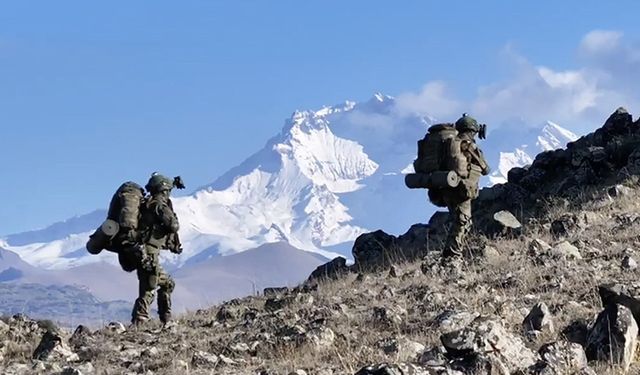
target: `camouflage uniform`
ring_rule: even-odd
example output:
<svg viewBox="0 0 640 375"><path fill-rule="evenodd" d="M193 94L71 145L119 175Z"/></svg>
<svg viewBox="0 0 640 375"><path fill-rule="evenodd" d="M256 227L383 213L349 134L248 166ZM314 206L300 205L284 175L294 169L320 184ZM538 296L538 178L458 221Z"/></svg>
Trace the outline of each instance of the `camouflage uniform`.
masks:
<svg viewBox="0 0 640 375"><path fill-rule="evenodd" d="M476 144L474 138L479 129L476 121L465 115L455 123L459 132L460 150L463 156L463 170L457 171L461 178L461 182L459 186L443 194L443 199L448 208L452 223L443 252L443 258L461 256L465 239L472 225L472 217L471 208L473 199L477 198L480 175L488 175L489 167L481 151Z"/></svg>
<svg viewBox="0 0 640 375"><path fill-rule="evenodd" d="M164 271L160 263L159 256L160 249L169 249L173 252L179 253L181 249L176 239L179 226L178 220L169 197L170 190L155 191L148 183L147 188L152 194L151 198L146 202L142 215L141 224L144 229L142 235L144 255L142 260L136 270L139 283L139 290L138 297L135 302L132 314L132 322L136 324L149 319L149 310L155 296L156 288L158 292L158 312L161 322L166 323L171 319L171 295L175 286L173 279Z"/></svg>

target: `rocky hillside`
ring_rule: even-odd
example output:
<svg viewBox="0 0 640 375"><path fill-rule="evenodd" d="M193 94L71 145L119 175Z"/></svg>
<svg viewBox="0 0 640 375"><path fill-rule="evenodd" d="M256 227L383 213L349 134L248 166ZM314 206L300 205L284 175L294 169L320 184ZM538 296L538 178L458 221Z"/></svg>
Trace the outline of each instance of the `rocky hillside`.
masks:
<svg viewBox="0 0 640 375"><path fill-rule="evenodd" d="M484 189L475 206L476 231L471 239L465 263L443 267L439 260L442 237L446 231L446 215L437 212L426 225L415 225L399 238L380 231L360 235L353 245L354 265L348 267L341 257L317 269L305 284L293 289L269 289L262 295L236 300L176 317L176 324L162 328L155 322L134 329L115 322L94 332L80 326L73 333L18 315L0 322L0 364L5 374L59 373L66 374L324 374L391 375L426 374L640 374L640 365L636 353L640 305L637 261L640 257L640 193L638 182L640 123L620 108L601 129L570 144L567 149L539 154L529 168L511 170L507 183Z"/></svg>

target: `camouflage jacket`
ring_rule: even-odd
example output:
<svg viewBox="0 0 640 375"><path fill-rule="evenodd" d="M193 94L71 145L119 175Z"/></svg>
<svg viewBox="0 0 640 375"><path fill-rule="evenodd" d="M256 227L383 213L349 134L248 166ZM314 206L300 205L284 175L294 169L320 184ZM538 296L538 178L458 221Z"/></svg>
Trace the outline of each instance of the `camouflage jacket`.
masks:
<svg viewBox="0 0 640 375"><path fill-rule="evenodd" d="M487 175L490 170L489 166L481 150L477 145L473 139L462 139L460 147L462 152L465 156L467 160L468 164L469 177L475 173L473 172L479 173L477 177L479 178L481 173L483 175Z"/></svg>
<svg viewBox="0 0 640 375"><path fill-rule="evenodd" d="M173 209L172 203L169 197L164 194L158 194L153 196L145 202L142 214L142 218L143 236L142 234L143 243L159 249L163 248L165 249L174 250L174 247L179 247L179 240L177 240L177 235L179 227L178 219ZM173 243L177 241L177 244Z"/></svg>

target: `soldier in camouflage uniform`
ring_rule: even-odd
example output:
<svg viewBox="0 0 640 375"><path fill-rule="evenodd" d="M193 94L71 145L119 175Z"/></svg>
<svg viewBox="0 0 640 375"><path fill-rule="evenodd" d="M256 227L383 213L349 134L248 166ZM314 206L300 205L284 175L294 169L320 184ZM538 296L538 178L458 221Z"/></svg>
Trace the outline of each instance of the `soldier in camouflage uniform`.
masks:
<svg viewBox="0 0 640 375"><path fill-rule="evenodd" d="M158 311L160 320L165 324L171 320L171 294L175 286L175 282L163 269L159 261L159 253L161 249L166 249L179 254L182 250L177 234L179 227L178 219L174 211L169 196L174 184L172 180L155 172L145 187L151 196L143 205L141 221L141 229L143 253L142 259L136 270L139 283L139 293L134 305L132 316L132 322L137 325L149 319L149 310L154 298L156 288L158 293Z"/></svg>
<svg viewBox="0 0 640 375"><path fill-rule="evenodd" d="M447 206L451 217L452 225L448 235L443 253L443 258L448 259L462 255L462 249L466 237L471 227L471 204L473 199L477 198L479 190L479 180L481 176L489 174L489 167L481 151L475 143L475 137L480 129L478 122L465 114L455 122L455 127L458 132L458 138L461 152L463 156L455 171L461 176L461 182L459 186L443 194L443 199Z"/></svg>

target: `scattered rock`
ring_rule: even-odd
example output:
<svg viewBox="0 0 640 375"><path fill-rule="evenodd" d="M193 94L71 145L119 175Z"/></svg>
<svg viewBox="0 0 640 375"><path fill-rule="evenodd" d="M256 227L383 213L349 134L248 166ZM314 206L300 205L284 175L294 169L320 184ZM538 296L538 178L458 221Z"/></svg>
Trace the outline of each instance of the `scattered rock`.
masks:
<svg viewBox="0 0 640 375"><path fill-rule="evenodd" d="M531 310L523 322L524 331L528 334L536 335L543 332L551 334L555 333L555 329L551 314L548 307L545 303L537 303Z"/></svg>
<svg viewBox="0 0 640 375"><path fill-rule="evenodd" d="M448 333L441 336L441 340L447 352L451 357L463 359L480 359L491 368L498 368L502 367L509 373L528 368L536 363L536 355L524 345L521 339L506 331L502 325L496 318L481 317L476 319L464 329Z"/></svg>
<svg viewBox="0 0 640 375"><path fill-rule="evenodd" d="M498 233L507 234L512 234L521 229L522 225L512 213L506 210L501 210L503 211L496 212L493 216L496 226Z"/></svg>
<svg viewBox="0 0 640 375"><path fill-rule="evenodd" d="M614 304L620 304L630 309L637 323L640 322L640 290L620 284L612 283L610 284L604 284L599 286L598 290L602 303L603 307Z"/></svg>
<svg viewBox="0 0 640 375"><path fill-rule="evenodd" d="M423 367L408 363L390 364L383 364L371 365L363 367L354 375L463 375L463 373L443 367Z"/></svg>
<svg viewBox="0 0 640 375"><path fill-rule="evenodd" d="M628 270L635 270L638 266L637 262L631 256L627 255L623 258L622 264L622 268Z"/></svg>
<svg viewBox="0 0 640 375"><path fill-rule="evenodd" d="M549 253L552 249L550 245L544 241L539 239L534 239L529 243L528 250L528 254L532 256L538 256Z"/></svg>
<svg viewBox="0 0 640 375"><path fill-rule="evenodd" d="M264 297L274 297L280 295L285 294L290 291L288 287L267 287L269 288L264 288L263 293Z"/></svg>
<svg viewBox="0 0 640 375"><path fill-rule="evenodd" d="M638 326L631 312L627 307L617 304L609 304L598 316L587 337L586 350L587 358L591 360L598 360L619 365L626 371L627 371L633 359L637 344Z"/></svg>
<svg viewBox="0 0 640 375"><path fill-rule="evenodd" d="M434 319L438 327L440 333L447 333L458 330L462 329L473 322L478 316L478 314L471 313L464 311L457 312L453 310L446 310L443 312Z"/></svg>
<svg viewBox="0 0 640 375"><path fill-rule="evenodd" d="M544 364L543 368L549 368L553 370L558 374L573 374L588 367L587 358L582 346L578 344L565 341L561 341L543 345L540 350L538 350Z"/></svg>
<svg viewBox="0 0 640 375"><path fill-rule="evenodd" d="M79 359L78 355L65 345L60 335L51 331L46 331L37 347L32 354L32 358L37 360L46 361L50 359L61 359L65 361L75 361Z"/></svg>
<svg viewBox="0 0 640 375"><path fill-rule="evenodd" d="M216 314L216 320L219 322L225 322L231 320L233 320L237 318L235 309L233 309L225 305L223 305L218 311Z"/></svg>
<svg viewBox="0 0 640 375"><path fill-rule="evenodd" d="M395 360L402 362L408 361L413 362L426 350L424 345L408 339L405 336L400 338L391 338L380 341L378 345L384 352L385 354L394 356Z"/></svg>
<svg viewBox="0 0 640 375"><path fill-rule="evenodd" d="M192 362L192 366L199 367L212 368L216 366L220 360L218 356L207 352L201 351L197 351L193 354L191 363Z"/></svg>
<svg viewBox="0 0 640 375"><path fill-rule="evenodd" d="M123 333L126 331L126 328L123 323L119 322L111 322L107 325L107 329L113 332L118 334Z"/></svg>
<svg viewBox="0 0 640 375"><path fill-rule="evenodd" d="M556 237L564 237L576 232L583 227L582 222L578 216L574 214L564 214L559 218L553 221L551 225L551 233Z"/></svg>
<svg viewBox="0 0 640 375"><path fill-rule="evenodd" d="M374 307L373 312L373 321L380 324L387 325L396 325L401 323L405 314L406 316L406 310L399 307L390 308L382 307Z"/></svg>
<svg viewBox="0 0 640 375"><path fill-rule="evenodd" d="M326 327L319 327L321 328L316 328L309 331L306 336L309 341L317 348L328 348L332 346L335 340L336 335L332 330Z"/></svg>
<svg viewBox="0 0 640 375"><path fill-rule="evenodd" d="M501 254L499 252L495 247L487 245L484 245L482 249L482 256L488 260L489 261L493 261L497 260L501 258Z"/></svg>
<svg viewBox="0 0 640 375"><path fill-rule="evenodd" d="M264 309L269 312L272 312L280 310L289 304L290 302L289 300L284 298L278 297L274 298L270 298L265 301Z"/></svg>
<svg viewBox="0 0 640 375"><path fill-rule="evenodd" d="M578 260L583 258L578 248L567 241L562 241L554 246L551 250L551 255L556 258L567 259L573 259Z"/></svg>
<svg viewBox="0 0 640 375"><path fill-rule="evenodd" d="M391 278L395 278L399 277L399 272L396 266L394 265L392 265L389 270L388 276Z"/></svg>
<svg viewBox="0 0 640 375"><path fill-rule="evenodd" d="M430 366L445 366L449 360L445 357L446 352L443 347L436 347L429 350L425 351L419 356L418 361L419 365Z"/></svg>
<svg viewBox="0 0 640 375"><path fill-rule="evenodd" d="M630 188L620 184L618 184L608 189L607 192L610 197L614 198L631 195L633 191L634 190Z"/></svg>

